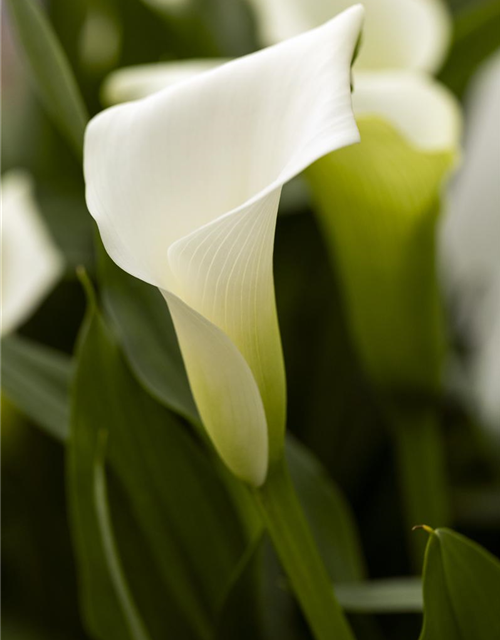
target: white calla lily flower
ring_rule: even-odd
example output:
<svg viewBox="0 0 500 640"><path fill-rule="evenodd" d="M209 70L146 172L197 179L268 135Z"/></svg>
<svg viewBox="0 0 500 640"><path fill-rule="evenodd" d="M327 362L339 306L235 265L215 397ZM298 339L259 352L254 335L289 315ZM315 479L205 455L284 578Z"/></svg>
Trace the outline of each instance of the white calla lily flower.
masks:
<svg viewBox="0 0 500 640"><path fill-rule="evenodd" d="M264 483L269 463L281 458L285 420L285 379L274 293L272 258L275 223L282 186L317 159L341 147L360 141L352 111L350 89L350 66L362 23L364 11L359 4L318 28L175 85L144 99L108 109L92 120L86 131L84 161L88 208L98 224L105 247L116 263L129 273L159 288L167 301L178 336L193 394L205 427L222 459L236 475L256 487Z"/></svg>
<svg viewBox="0 0 500 640"><path fill-rule="evenodd" d="M500 111L500 53L486 62L473 83L466 103L464 164L449 189L447 208L440 234L443 276L458 311L460 328L468 340L471 351L470 373L474 398L485 423L500 432L500 252L500 124L498 115Z"/></svg>
<svg viewBox="0 0 500 640"><path fill-rule="evenodd" d="M366 14L363 36L363 45L356 64L358 69L410 69L434 72L442 62L450 41L451 31L451 21L444 0L364 0L363 4ZM352 0L250 0L254 7L263 40L268 44L277 42L320 24L333 14L339 13L352 5Z"/></svg>
<svg viewBox="0 0 500 640"><path fill-rule="evenodd" d="M64 263L62 254L53 241L39 211L33 195L33 184L29 175L22 170L11 170L2 176L1 184L2 198L2 263L1 292L2 302L1 335L5 335L15 330L27 320L54 286L62 274Z"/></svg>

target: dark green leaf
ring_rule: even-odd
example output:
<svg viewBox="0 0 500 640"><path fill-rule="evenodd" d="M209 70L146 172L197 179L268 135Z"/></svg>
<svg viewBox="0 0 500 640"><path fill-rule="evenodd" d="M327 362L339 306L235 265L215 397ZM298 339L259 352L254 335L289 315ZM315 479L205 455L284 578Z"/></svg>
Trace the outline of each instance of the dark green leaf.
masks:
<svg viewBox="0 0 500 640"><path fill-rule="evenodd" d="M500 562L484 549L467 538L448 529L436 529L430 536L427 548L424 569L424 623L420 640L494 640L500 637L500 608L498 604L500 591Z"/></svg>
<svg viewBox="0 0 500 640"><path fill-rule="evenodd" d="M61 46L52 28L45 15L40 2L33 0L7 0L14 28L18 39L24 53L38 92L47 110L61 131L68 139L80 157L83 149L83 136L88 116L73 75Z"/></svg>
<svg viewBox="0 0 500 640"><path fill-rule="evenodd" d="M103 434L107 434L104 411L100 415L96 406L85 406L85 416L81 412L81 403L87 404L82 386L86 384L87 369L92 366L92 353L86 346L89 342L97 346L100 339L98 321L92 312L89 316L80 336L81 349L75 384L75 393L72 411L72 423L67 447L68 465L68 493L73 535L80 575L82 604L86 623L92 636L101 640L110 640L122 638L132 640L133 636L130 630L110 573L106 548L102 537L100 520L95 499L97 462L99 458L99 441ZM91 411L92 419L88 419Z"/></svg>
<svg viewBox="0 0 500 640"><path fill-rule="evenodd" d="M73 531L83 583L83 596L86 618L98 638L125 637L108 629L110 607L116 607L116 598L104 593L103 560L96 551L102 544L102 537L92 512L95 488L89 478L87 458L95 449L100 431L108 431L109 489L110 507L118 552L134 599L152 637L209 638L225 593L247 543L246 535L212 462L173 415L154 401L137 383L128 370L117 346L98 314L94 314L80 348L72 409L71 435L69 445L69 476Z"/></svg>
<svg viewBox="0 0 500 640"><path fill-rule="evenodd" d="M19 409L56 439L64 440L67 434L69 419L69 386L72 369L70 358L64 354L16 335L12 335L2 339L2 390Z"/></svg>
<svg viewBox="0 0 500 640"><path fill-rule="evenodd" d="M439 75L440 80L450 88L457 96L462 97L471 78L482 61L500 47L500 0L484 0L467 7L458 14L455 22L453 42L446 62Z"/></svg>
<svg viewBox="0 0 500 640"><path fill-rule="evenodd" d="M289 434L287 438L286 450L290 471L294 485L326 566L333 581L338 582L349 582L362 580L366 574L359 536L350 508L343 496L317 460L308 450Z"/></svg>
<svg viewBox="0 0 500 640"><path fill-rule="evenodd" d="M153 396L177 413L185 417L195 424L200 425L199 418L193 399L172 321L166 303L157 289L127 274L114 264L105 252L99 240L99 270L104 306L123 349L137 377Z"/></svg>

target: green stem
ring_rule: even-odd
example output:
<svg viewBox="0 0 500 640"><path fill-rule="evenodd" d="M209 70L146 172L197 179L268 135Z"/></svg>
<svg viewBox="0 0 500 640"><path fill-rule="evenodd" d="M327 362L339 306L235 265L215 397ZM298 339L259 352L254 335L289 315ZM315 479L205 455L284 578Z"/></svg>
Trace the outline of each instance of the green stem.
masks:
<svg viewBox="0 0 500 640"><path fill-rule="evenodd" d="M435 411L431 408L423 411L392 412L392 420L394 428L395 447L400 483L400 490L404 506L407 530L414 569L419 572L421 571L426 542L422 537L412 534L411 530L414 525L425 524L434 528L446 526L450 523L450 501L443 442L439 423Z"/></svg>
<svg viewBox="0 0 500 640"><path fill-rule="evenodd" d="M275 548L302 609L316 640L355 640L334 593L331 581L324 566L295 492L285 461L284 460L272 468L264 486L253 492L255 499Z"/></svg>

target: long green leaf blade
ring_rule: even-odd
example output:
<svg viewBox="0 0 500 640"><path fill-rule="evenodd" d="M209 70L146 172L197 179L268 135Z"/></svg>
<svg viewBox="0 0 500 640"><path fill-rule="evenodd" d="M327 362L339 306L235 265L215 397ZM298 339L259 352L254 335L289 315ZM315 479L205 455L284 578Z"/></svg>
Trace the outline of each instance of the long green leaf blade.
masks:
<svg viewBox="0 0 500 640"><path fill-rule="evenodd" d="M72 72L63 50L39 2L35 0L7 0L13 26L27 62L39 96L52 119L80 157L83 151L83 137L88 115Z"/></svg>
<svg viewBox="0 0 500 640"><path fill-rule="evenodd" d="M332 580L336 582L348 582L364 580L366 572L360 539L349 505L340 491L311 452L293 437L289 435L286 442L286 453L293 482L324 562Z"/></svg>
<svg viewBox="0 0 500 640"><path fill-rule="evenodd" d="M76 380L74 390L70 442L70 495L73 517L73 529L78 557L84 577L83 594L87 621L106 638L108 604L96 585L101 569L94 567L91 549L103 544L102 529L97 525L91 530L85 530L89 508L95 500L95 489L88 484L79 485L78 462L102 429L109 430L109 509L118 551L133 599L152 637L209 638L224 594L247 544L247 538L227 491L211 461L174 416L150 397L138 384L127 368L116 342L99 315L95 313L79 352Z"/></svg>
<svg viewBox="0 0 500 640"><path fill-rule="evenodd" d="M138 611L125 578L114 536L108 502L105 467L105 449L107 437L107 431L98 432L97 445L94 460L94 492L95 508L105 557L110 577L124 618L127 624L130 635L134 640L150 640L150 636Z"/></svg>
<svg viewBox="0 0 500 640"><path fill-rule="evenodd" d="M85 379L88 356L84 348L87 341L97 338L93 311L87 318L80 336L80 359L75 382L75 394L72 411L72 423L67 446L67 470L69 509L81 585L80 594L85 622L92 636L100 640L118 640L122 638L126 640L135 640L132 636L110 573L106 549L101 536L101 527L95 502L95 481L96 465L99 449L99 422L87 422L80 412L81 393L80 388Z"/></svg>
<svg viewBox="0 0 500 640"><path fill-rule="evenodd" d="M72 366L70 358L64 354L17 335L10 335L2 340L2 390L18 409L58 440L66 440L69 420L69 386L72 373Z"/></svg>
<svg viewBox="0 0 500 640"><path fill-rule="evenodd" d="M160 293L154 288L127 274L114 264L104 251L101 242L97 240L99 256L99 272L104 308L129 362L139 380L151 394L161 402L196 425L201 423L191 392L174 327L166 304Z"/></svg>

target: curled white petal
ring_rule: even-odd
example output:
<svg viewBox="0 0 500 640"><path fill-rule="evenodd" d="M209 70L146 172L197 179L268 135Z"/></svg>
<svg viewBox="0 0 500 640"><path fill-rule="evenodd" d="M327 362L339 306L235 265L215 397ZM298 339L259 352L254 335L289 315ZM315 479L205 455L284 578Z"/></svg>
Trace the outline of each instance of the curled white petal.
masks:
<svg viewBox="0 0 500 640"><path fill-rule="evenodd" d="M216 220L175 243L169 250L169 262L176 281L174 290L185 302L224 332L243 356L252 372L260 392L268 424L274 426L271 435L271 454L276 453L281 447L285 422L285 379L274 293L272 262L274 234L280 192L279 188L237 211Z"/></svg>
<svg viewBox="0 0 500 640"><path fill-rule="evenodd" d="M21 170L12 170L2 176L1 186L2 194L2 315L1 330L2 336L13 331L29 318L60 277L63 269L63 259L61 253L54 243L42 219L33 195L33 186L30 176Z"/></svg>
<svg viewBox="0 0 500 640"><path fill-rule="evenodd" d="M268 455L268 437L263 403L253 375L246 361L226 334L171 293L164 292L181 346L188 375L200 414L206 429L219 454L235 475L255 486L260 486L266 478Z"/></svg>
<svg viewBox="0 0 500 640"><path fill-rule="evenodd" d="M394 126L417 148L427 151L438 151L456 149L460 141L462 122L459 104L449 90L430 77L417 72L404 71L356 72L354 80L353 104L356 116L381 116Z"/></svg>
<svg viewBox="0 0 500 640"><path fill-rule="evenodd" d="M166 262L166 250L175 241L203 225L282 185L316 159L334 149L358 141L359 135L352 116L349 79L352 50L362 21L362 9L358 6L319 28L276 46L234 61L142 100L108 109L93 119L87 128L85 143L85 174L89 209L99 225L108 251L118 264L137 277L163 288L169 289L169 271Z"/></svg>
<svg viewBox="0 0 500 640"><path fill-rule="evenodd" d="M263 482L269 461L281 450L284 425L285 387L272 274L272 254L275 222L281 187L319 157L360 139L352 112L350 89L350 65L363 18L363 9L359 5L311 32L173 85L142 100L113 107L93 119L86 131L84 164L89 210L96 220L108 253L124 270L162 289L171 309L194 396L204 422L220 454L233 471L252 484Z"/></svg>
<svg viewBox="0 0 500 640"><path fill-rule="evenodd" d="M363 37L363 44L357 64L357 68L372 69L394 69L399 68L416 69L433 72L438 69L444 58L451 37L451 19L445 3L441 0L364 0L363 4L366 11L366 21ZM317 26L334 14L344 10L353 4L350 0L251 0L255 9L263 39L267 43L277 42Z"/></svg>

